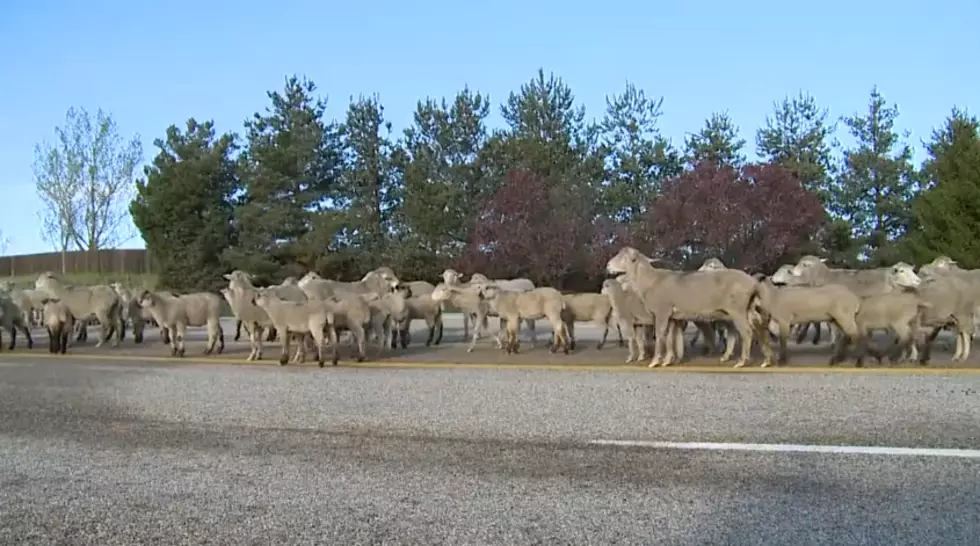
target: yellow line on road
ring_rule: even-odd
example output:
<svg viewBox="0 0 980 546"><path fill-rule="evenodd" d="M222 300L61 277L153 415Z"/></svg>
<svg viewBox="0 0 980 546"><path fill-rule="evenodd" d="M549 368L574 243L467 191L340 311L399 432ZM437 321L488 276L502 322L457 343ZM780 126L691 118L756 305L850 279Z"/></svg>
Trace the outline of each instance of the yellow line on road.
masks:
<svg viewBox="0 0 980 546"><path fill-rule="evenodd" d="M340 366L357 368L398 369L466 369L567 371L590 372L705 373L752 374L808 374L909 375L980 375L980 368L926 367L866 367L792 366L763 368L756 366L738 368L716 365L679 365L651 369L643 365L597 364L472 363L466 362L382 361L369 361L365 362L341 361ZM244 356L240 358L193 356L178 358L166 356L112 355L81 353L69 353L65 355L56 355L45 352L6 352L0 353L0 360L6 357L72 361L76 360L110 362L156 362L174 364L192 364L278 367L277 359L267 359L256 362L245 361ZM315 368L315 364L308 363L299 365L291 364L287 367Z"/></svg>

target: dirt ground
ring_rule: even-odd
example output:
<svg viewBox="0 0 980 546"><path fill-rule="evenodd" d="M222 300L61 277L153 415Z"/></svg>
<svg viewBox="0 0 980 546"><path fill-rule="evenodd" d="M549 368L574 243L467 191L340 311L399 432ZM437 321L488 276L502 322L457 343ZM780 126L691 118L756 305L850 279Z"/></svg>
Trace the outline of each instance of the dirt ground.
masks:
<svg viewBox="0 0 980 546"><path fill-rule="evenodd" d="M472 353L465 352L468 340L464 343L461 314L447 314L444 319L443 337L440 344L426 347L427 329L422 321L414 321L411 331L411 341L407 349L395 349L379 355L377 348L369 346L369 360L427 363L577 365L599 366L604 365L623 365L627 354L626 346L620 347L615 327L611 327L605 348L597 350L596 345L602 334L601 330L587 323L576 324L577 348L570 354L550 354L547 343L552 331L546 321L537 321L538 344L532 348L524 331L519 355L508 355L495 348L489 336L480 341ZM98 336L98 327L91 327L88 339L69 348L69 353L143 357L168 357L171 349L163 344L156 328L147 329L143 344L134 344L130 331L119 348L94 346ZM792 338L789 343L789 366L815 366L828 365L831 350L825 330L821 344L813 345L809 339L799 345ZM937 340L929 367L980 367L980 359L976 350L967 363L950 362L954 342L951 334L943 332ZM243 362L250 350L244 332L241 341L234 342L234 319L223 319L226 346L221 360L241 358ZM206 345L206 334L203 328L191 328L188 335L187 357L200 358ZM687 351L688 358L682 366L719 366L718 358L701 356L697 349ZM272 365L279 359L280 343L265 343L263 358ZM35 351L47 351L48 341L44 329L34 329ZM353 350L345 344L341 350L341 361L353 359ZM877 335L873 341L881 345L889 342L888 336ZM16 351L26 351L22 336L18 336ZM751 365L756 366L761 362L761 356L756 348ZM490 332L497 333L497 321L491 319ZM865 366L877 367L876 361L872 357ZM688 341L693 335L694 329L690 327L686 334ZM853 359L840 366L853 366ZM2 349L6 353L7 338ZM897 366L917 367L910 364ZM646 362L636 365L641 368Z"/></svg>

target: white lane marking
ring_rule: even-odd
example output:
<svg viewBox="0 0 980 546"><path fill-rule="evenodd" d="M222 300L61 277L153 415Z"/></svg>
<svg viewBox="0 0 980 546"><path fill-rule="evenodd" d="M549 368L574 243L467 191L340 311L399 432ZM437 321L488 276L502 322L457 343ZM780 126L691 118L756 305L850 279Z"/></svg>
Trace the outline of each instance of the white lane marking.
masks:
<svg viewBox="0 0 980 546"><path fill-rule="evenodd" d="M7 367L11 368L18 367L31 367L35 365L35 362L29 362L7 361L0 361L0 367Z"/></svg>
<svg viewBox="0 0 980 546"><path fill-rule="evenodd" d="M836 454L845 454L905 456L950 457L980 459L980 449L926 448L893 447L881 446L827 445L741 443L684 442L654 441L607 440L602 439L590 441L592 445L631 447L642 447L660 449L695 450L730 451L775 452L781 453L794 452Z"/></svg>

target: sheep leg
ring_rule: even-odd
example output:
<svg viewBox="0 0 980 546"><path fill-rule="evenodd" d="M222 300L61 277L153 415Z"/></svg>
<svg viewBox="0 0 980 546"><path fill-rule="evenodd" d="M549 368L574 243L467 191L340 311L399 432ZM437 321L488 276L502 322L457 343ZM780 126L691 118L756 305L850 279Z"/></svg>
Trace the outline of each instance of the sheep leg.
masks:
<svg viewBox="0 0 980 546"><path fill-rule="evenodd" d="M171 356L176 357L178 353L178 342L179 336L176 329L170 334Z"/></svg>
<svg viewBox="0 0 980 546"><path fill-rule="evenodd" d="M287 364L289 359L289 352L291 337L287 329L281 332L282 341L281 344L281 354L279 360L280 367Z"/></svg>
<svg viewBox="0 0 980 546"><path fill-rule="evenodd" d="M357 362L363 362L366 358L366 352L365 341L366 335L363 326L359 324L354 324L349 326L349 329L354 337L358 350Z"/></svg>
<svg viewBox="0 0 980 546"><path fill-rule="evenodd" d="M701 352L702 355L708 355L713 353L717 353L718 349L716 341L716 333L714 324L709 322L699 321L694 321L696 331L704 341ZM681 338L683 334L686 329L687 321L685 321L679 325Z"/></svg>
<svg viewBox="0 0 980 546"><path fill-rule="evenodd" d="M443 325L444 327L443 318L440 312L435 319L436 325L438 332L435 339L434 344L438 346L441 342L443 334Z"/></svg>
<svg viewBox="0 0 980 546"><path fill-rule="evenodd" d="M835 355L836 362L840 362L846 357L846 348L856 346L861 344L862 336L862 332L858 329L854 315L845 314L834 318L833 324L829 326L834 343L838 347L838 351Z"/></svg>
<svg viewBox="0 0 980 546"><path fill-rule="evenodd" d="M463 334L464 339L469 338L469 324L475 314L464 312L462 313L463 323L463 327L464 331Z"/></svg>
<svg viewBox="0 0 980 546"><path fill-rule="evenodd" d="M648 366L651 368L659 366L666 352L666 342L670 325L669 310L665 309L655 312L655 333L654 354Z"/></svg>
<svg viewBox="0 0 980 546"><path fill-rule="evenodd" d="M667 350L667 355L661 366L665 367L676 363L680 363L684 355L684 342L682 333L686 325L687 321L671 321L668 330L668 340L666 344Z"/></svg>
<svg viewBox="0 0 980 546"><path fill-rule="evenodd" d="M16 335L17 331L15 325L11 324L9 329L11 337L10 344L9 342L8 350L14 350L15 346Z"/></svg>
<svg viewBox="0 0 980 546"><path fill-rule="evenodd" d="M254 323L251 329L246 329L249 336L250 352L245 361L254 361L258 359L259 351L260 335L257 331L258 329Z"/></svg>
<svg viewBox="0 0 980 546"><path fill-rule="evenodd" d="M504 350L504 344L502 340L506 335L505 333L506 325L506 319L498 316L498 332L495 339L496 348Z"/></svg>
<svg viewBox="0 0 980 546"><path fill-rule="evenodd" d="M315 328L308 334L311 336L316 347L317 355L317 361L318 367L323 368L325 364L325 348L324 346L325 340L323 328L319 329Z"/></svg>
<svg viewBox="0 0 980 546"><path fill-rule="evenodd" d="M623 347L625 345L624 340L622 329L619 321L617 321L616 325L618 336L618 345L619 347Z"/></svg>
<svg viewBox="0 0 980 546"><path fill-rule="evenodd" d="M328 324L326 328L331 348L331 361L333 366L337 366L339 359L339 343L336 326L335 324Z"/></svg>
<svg viewBox="0 0 980 546"><path fill-rule="evenodd" d="M625 362L627 364L640 360L639 356L642 354L642 349L637 351L637 326L629 326L621 319L619 319L628 330L627 343L628 351L627 358ZM619 323L616 328L620 328Z"/></svg>
<svg viewBox="0 0 980 546"><path fill-rule="evenodd" d="M777 336L779 345L778 347L777 362L778 366L785 366L788 362L788 350L787 346L789 337L790 337L792 325L784 321L777 322L778 328L778 332ZM802 325L805 326L807 322Z"/></svg>
<svg viewBox="0 0 980 546"><path fill-rule="evenodd" d="M96 314L96 316L99 321L99 328L100 336L95 345L96 348L102 347L111 334L109 330L110 326L109 318L107 313L103 312Z"/></svg>
<svg viewBox="0 0 980 546"><path fill-rule="evenodd" d="M959 334L962 339L962 347L960 355L960 361L965 363L968 359L972 348L972 338L973 340L972 329L964 328L960 329ZM968 324L972 324L971 320Z"/></svg>
<svg viewBox="0 0 980 546"><path fill-rule="evenodd" d="M567 355L574 346L574 338L572 338L563 321L559 321L560 330L562 341L563 353Z"/></svg>
<svg viewBox="0 0 980 546"><path fill-rule="evenodd" d="M796 333L796 344L801 344L805 340L807 331L809 330L810 323L804 323L795 325Z"/></svg>
<svg viewBox="0 0 980 546"><path fill-rule="evenodd" d="M236 319L236 328L235 332L234 341L238 341L240 340L243 323L240 319Z"/></svg>
<svg viewBox="0 0 980 546"><path fill-rule="evenodd" d="M270 326L268 330L268 334L267 341L271 343L271 342L275 342L279 334L278 330L274 326Z"/></svg>
<svg viewBox="0 0 980 546"><path fill-rule="evenodd" d="M702 336L701 331L700 329L697 329L694 333L690 342L690 347L692 350L695 346L697 342L701 337Z"/></svg>
<svg viewBox="0 0 980 546"><path fill-rule="evenodd" d="M141 317L137 316L131 318L133 330L134 343L139 344L143 343L145 324Z"/></svg>
<svg viewBox="0 0 980 546"><path fill-rule="evenodd" d="M923 345L923 349L920 353L919 358L919 365L927 365L931 357L931 347L939 333L944 328L941 326L939 327L933 328L929 335L925 339Z"/></svg>
<svg viewBox="0 0 980 546"><path fill-rule="evenodd" d="M18 322L18 326L25 337L27 341L27 349L33 349L34 343L28 325L25 321L22 320Z"/></svg>
<svg viewBox="0 0 980 546"><path fill-rule="evenodd" d="M518 354L519 350L519 333L520 319L519 316L506 319L501 318L501 321L506 323L506 333L507 337L506 352L509 354Z"/></svg>
<svg viewBox="0 0 980 546"><path fill-rule="evenodd" d="M595 324L603 328L603 333L602 337L596 347L600 351L604 346L607 340L610 328L611 313L605 317L600 317L599 321Z"/></svg>
<svg viewBox="0 0 980 546"><path fill-rule="evenodd" d="M436 331L438 324L438 320L434 317L427 317L425 320L428 330L428 334L427 339L425 345L428 347L432 345L436 336ZM408 332L408 328L406 325L405 334L407 338Z"/></svg>
<svg viewBox="0 0 980 546"><path fill-rule="evenodd" d="M743 313L735 312L728 313L731 318L733 326L738 333L741 344L741 348L739 360L734 365L735 368L743 367L748 364L752 343L754 329L750 323L747 314Z"/></svg>
<svg viewBox="0 0 980 546"><path fill-rule="evenodd" d="M49 339L49 353L55 354L59 352L60 348L61 331L65 328L63 324L60 324L54 328L47 328Z"/></svg>
<svg viewBox="0 0 980 546"><path fill-rule="evenodd" d="M530 333L530 343L531 349L535 347L537 343L536 326L536 319L525 319L524 321L526 326Z"/></svg>
<svg viewBox="0 0 980 546"><path fill-rule="evenodd" d="M220 324L212 320L207 321L208 344L204 352L205 355L210 355L214 350L217 344L220 330Z"/></svg>
<svg viewBox="0 0 980 546"><path fill-rule="evenodd" d="M725 339L725 349L723 354L720 359L720 363L726 363L730 361L734 353L735 349L736 337L733 324L726 322L725 327L729 332Z"/></svg>
<svg viewBox="0 0 980 546"><path fill-rule="evenodd" d="M471 342L468 348L467 347L467 352L472 352L474 349L477 342L483 331L483 321L478 318L474 322L472 335ZM480 312L482 315L483 311Z"/></svg>
<svg viewBox="0 0 980 546"><path fill-rule="evenodd" d="M576 345L574 330L574 326L575 322L573 319L568 321L562 321L563 326L568 333L570 340L570 346L571 350L574 350ZM556 338L553 342L553 347L557 342L557 330L555 330L553 325L553 337ZM602 349L601 348L603 341L600 341L598 348Z"/></svg>
<svg viewBox="0 0 980 546"><path fill-rule="evenodd" d="M410 326L412 321L410 319L403 322L401 327L400 334L400 345L402 349L406 349L409 344L410 344L411 340ZM427 340L427 344L431 341L431 337Z"/></svg>

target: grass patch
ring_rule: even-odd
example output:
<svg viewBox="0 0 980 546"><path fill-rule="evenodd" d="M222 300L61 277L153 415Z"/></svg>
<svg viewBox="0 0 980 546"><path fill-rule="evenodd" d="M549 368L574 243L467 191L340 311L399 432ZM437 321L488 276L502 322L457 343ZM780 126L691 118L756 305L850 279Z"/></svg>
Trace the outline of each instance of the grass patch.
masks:
<svg viewBox="0 0 980 546"><path fill-rule="evenodd" d="M74 273L69 273L60 276L64 282L77 285L85 285L110 284L114 282L119 282L126 286L133 287L144 287L148 289L156 289L158 277L154 274L139 275L125 274ZM26 275L13 277L1 277L0 281L12 282L14 288L22 289L27 288L33 288L38 275Z"/></svg>

